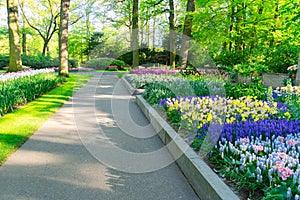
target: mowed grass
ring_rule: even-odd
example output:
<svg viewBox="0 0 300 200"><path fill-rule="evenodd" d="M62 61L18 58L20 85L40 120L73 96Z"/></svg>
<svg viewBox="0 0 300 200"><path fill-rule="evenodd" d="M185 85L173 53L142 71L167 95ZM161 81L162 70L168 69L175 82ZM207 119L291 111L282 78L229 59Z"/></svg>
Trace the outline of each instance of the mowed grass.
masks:
<svg viewBox="0 0 300 200"><path fill-rule="evenodd" d="M10 113L7 114L0 118L0 165L16 150L49 118L72 96L73 92L77 90L82 86L90 79L91 75L75 75L71 74L67 82L60 86L52 90L46 94Z"/></svg>

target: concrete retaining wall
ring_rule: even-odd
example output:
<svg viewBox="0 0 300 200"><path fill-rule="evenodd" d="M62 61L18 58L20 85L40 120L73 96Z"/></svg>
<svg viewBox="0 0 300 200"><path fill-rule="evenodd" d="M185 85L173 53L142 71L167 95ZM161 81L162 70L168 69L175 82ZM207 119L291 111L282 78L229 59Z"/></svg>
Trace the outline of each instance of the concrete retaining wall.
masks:
<svg viewBox="0 0 300 200"><path fill-rule="evenodd" d="M284 85L283 80L287 78L288 78L290 77L286 74L278 73L264 73L262 74L263 80L263 85L267 87L272 86L274 88L279 87L283 87Z"/></svg>

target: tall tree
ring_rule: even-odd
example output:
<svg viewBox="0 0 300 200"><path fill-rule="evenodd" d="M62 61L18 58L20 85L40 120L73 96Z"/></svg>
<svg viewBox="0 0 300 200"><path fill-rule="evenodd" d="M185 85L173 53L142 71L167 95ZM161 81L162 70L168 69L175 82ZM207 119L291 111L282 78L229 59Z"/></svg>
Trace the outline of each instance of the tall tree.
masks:
<svg viewBox="0 0 300 200"><path fill-rule="evenodd" d="M22 15L22 24L23 22L22 29L22 54L26 55L27 53L27 34L26 30L27 24L24 13ZM21 7L24 7L25 1L26 0L21 0ZM24 10L23 12L25 12Z"/></svg>
<svg viewBox="0 0 300 200"><path fill-rule="evenodd" d="M20 34L18 20L18 1L16 0L7 0L7 8L8 18L9 38L9 45L10 49L9 58L9 66L8 70L9 72L13 72L22 70L22 64L20 46Z"/></svg>
<svg viewBox="0 0 300 200"><path fill-rule="evenodd" d="M131 42L132 56L133 60L132 63L132 67L134 68L138 67L139 63L139 24L138 26L139 22L139 0L133 0L132 11L132 33Z"/></svg>
<svg viewBox="0 0 300 200"><path fill-rule="evenodd" d="M61 0L60 19L59 38L59 61L60 59L59 68L59 75L67 77L69 76L68 67L68 28L70 1L71 0Z"/></svg>
<svg viewBox="0 0 300 200"><path fill-rule="evenodd" d="M51 0L46 0L48 1L42 1L38 10L35 10L34 16L29 16L32 18L28 19L30 18L26 15L25 14L24 9L22 6L21 9L28 26L35 30L43 40L42 55L46 55L48 48L49 43L51 40L55 32L59 30L58 20L60 15L59 8L55 1Z"/></svg>
<svg viewBox="0 0 300 200"><path fill-rule="evenodd" d="M174 0L169 0L169 43L170 61L170 66L174 68L175 68L176 50L176 44L175 39L176 41L175 35L176 37L175 33L174 16L175 18Z"/></svg>
<svg viewBox="0 0 300 200"><path fill-rule="evenodd" d="M193 17L193 13L195 10L195 0L188 0L187 5L186 13L184 23L183 34L182 38L181 55L180 53L181 59L181 67L185 68L187 67L188 55L190 45L190 41L192 36L192 29Z"/></svg>

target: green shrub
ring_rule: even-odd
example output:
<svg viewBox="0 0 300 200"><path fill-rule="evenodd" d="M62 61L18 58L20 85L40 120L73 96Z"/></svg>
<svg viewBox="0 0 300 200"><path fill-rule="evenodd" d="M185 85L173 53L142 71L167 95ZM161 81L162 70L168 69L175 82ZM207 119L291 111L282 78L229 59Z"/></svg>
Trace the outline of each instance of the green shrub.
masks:
<svg viewBox="0 0 300 200"><path fill-rule="evenodd" d="M147 86L143 94L143 96L149 103L153 105L157 104L160 99L170 98L174 98L176 97L175 93L168 87L164 85L166 84L154 83L152 83Z"/></svg>
<svg viewBox="0 0 300 200"><path fill-rule="evenodd" d="M22 55L22 64L23 66L27 66L34 69L49 68L54 67L58 67L59 63L59 59L58 58L54 58L54 59L49 56L44 56L41 54L39 54L35 56L29 55ZM0 55L0 69L4 69L2 68L9 65L9 56L4 55ZM69 67L76 68L78 67L78 60L73 59L69 59Z"/></svg>
<svg viewBox="0 0 300 200"><path fill-rule="evenodd" d="M232 66L239 64L244 63L247 61L248 57L248 52L246 51L233 51L223 50L215 56L214 61L217 65Z"/></svg>
<svg viewBox="0 0 300 200"><path fill-rule="evenodd" d="M139 64L142 65L153 63L157 63L165 65L169 63L169 52L165 50L159 49L141 48L139 51ZM132 52L128 52L118 57L118 60L122 60L123 61L128 65L132 65ZM177 54L176 59L176 61L179 61L179 57Z"/></svg>
<svg viewBox="0 0 300 200"><path fill-rule="evenodd" d="M261 83L246 83L241 82L234 84L230 83L226 83L225 86L226 96L228 97L232 97L235 99L237 99L244 96L256 96L258 100L263 100L265 99L266 89Z"/></svg>
<svg viewBox="0 0 300 200"><path fill-rule="evenodd" d="M104 70L111 64L112 60L98 59L94 59L87 61L85 67L89 68L93 68L97 70Z"/></svg>
<svg viewBox="0 0 300 200"><path fill-rule="evenodd" d="M69 59L68 62L68 66L71 68L78 68L79 66L79 61L75 59Z"/></svg>
<svg viewBox="0 0 300 200"><path fill-rule="evenodd" d="M297 64L297 62L299 54L299 48L300 47L287 44L276 47L273 47L273 49L267 52L269 53L266 56L265 62L263 64L268 66L271 71L277 73L288 73L287 68L292 65Z"/></svg>
<svg viewBox="0 0 300 200"><path fill-rule="evenodd" d="M41 54L39 54L35 56L26 55L22 55L22 64L31 68L36 69L46 68L57 67L59 64L58 59L53 59L49 56L44 56Z"/></svg>
<svg viewBox="0 0 300 200"><path fill-rule="evenodd" d="M2 68L5 67L9 65L9 56L4 55L0 55L0 69L4 69Z"/></svg>
<svg viewBox="0 0 300 200"><path fill-rule="evenodd" d="M250 76L254 74L256 74L258 75L264 72L268 72L269 70L267 66L261 64L255 63L250 63L246 64L239 64L234 66L230 71L238 74L242 76Z"/></svg>
<svg viewBox="0 0 300 200"><path fill-rule="evenodd" d="M125 69L123 68L127 65L126 64L124 61L120 60L113 60L110 65L115 66L117 66L119 70L121 69Z"/></svg>
<svg viewBox="0 0 300 200"><path fill-rule="evenodd" d="M93 68L97 70L105 70L109 67L107 66L118 66L118 69L123 69L121 68L125 67L125 62L120 60L115 60L111 58L102 58L100 59L93 59L86 62L85 67L89 68Z"/></svg>

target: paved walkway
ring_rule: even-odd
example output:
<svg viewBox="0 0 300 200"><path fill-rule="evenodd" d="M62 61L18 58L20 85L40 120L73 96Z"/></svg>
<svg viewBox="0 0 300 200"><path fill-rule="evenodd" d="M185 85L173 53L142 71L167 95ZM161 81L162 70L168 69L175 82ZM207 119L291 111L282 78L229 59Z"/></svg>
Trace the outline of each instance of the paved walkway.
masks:
<svg viewBox="0 0 300 200"><path fill-rule="evenodd" d="M112 200L174 200L178 199L193 200L198 198L168 153L150 125L135 103L133 98L126 90L115 75L107 75L95 74L93 78L81 89L17 151L0 167L0 200L21 200L26 199L39 200L58 200L62 199L79 200L91 199Z"/></svg>

